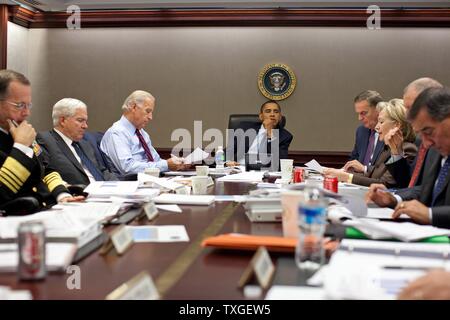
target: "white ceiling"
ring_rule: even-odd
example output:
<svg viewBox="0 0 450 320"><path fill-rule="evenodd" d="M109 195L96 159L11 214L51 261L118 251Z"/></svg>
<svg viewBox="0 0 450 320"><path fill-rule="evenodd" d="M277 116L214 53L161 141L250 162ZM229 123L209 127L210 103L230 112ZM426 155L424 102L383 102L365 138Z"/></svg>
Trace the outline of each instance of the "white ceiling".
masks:
<svg viewBox="0 0 450 320"><path fill-rule="evenodd" d="M133 0L129 1L119 0L111 0L107 1L95 0L7 0L0 3L19 4L23 5L29 8L36 8L46 11L66 11L69 5L77 5L83 10L120 9L145 9L168 8L310 8L314 7L323 8L346 8L350 7L359 8L366 8L370 5L379 5L380 7L395 8L445 7L450 9L450 0L383 0L379 1L373 0L348 0L344 1L332 0L321 1L319 0L289 0L285 1L253 0L146 0Z"/></svg>

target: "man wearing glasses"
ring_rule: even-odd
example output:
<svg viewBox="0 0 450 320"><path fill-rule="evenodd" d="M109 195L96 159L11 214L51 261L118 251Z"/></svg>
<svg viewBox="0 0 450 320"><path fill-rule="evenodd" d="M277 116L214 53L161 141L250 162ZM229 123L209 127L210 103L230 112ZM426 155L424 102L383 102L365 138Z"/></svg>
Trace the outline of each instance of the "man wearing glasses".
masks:
<svg viewBox="0 0 450 320"><path fill-rule="evenodd" d="M29 80L23 75L11 70L0 70L0 204L20 197L31 196L37 199L42 207L54 204L55 200L65 202L80 200L84 197L72 197L64 185L59 173L46 169L42 160L42 150L35 141L36 133L34 129L26 120L31 113L31 88Z"/></svg>

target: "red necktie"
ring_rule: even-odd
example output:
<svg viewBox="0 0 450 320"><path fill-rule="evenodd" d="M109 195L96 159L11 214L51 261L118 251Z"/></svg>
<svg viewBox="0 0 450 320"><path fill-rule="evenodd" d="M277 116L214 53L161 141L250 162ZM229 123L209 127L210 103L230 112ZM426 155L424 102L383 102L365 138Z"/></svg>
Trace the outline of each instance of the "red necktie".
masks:
<svg viewBox="0 0 450 320"><path fill-rule="evenodd" d="M426 153L428 149L422 144L421 144L418 151L417 158L414 170L410 181L408 187L410 188L414 186L415 184L423 164Z"/></svg>
<svg viewBox="0 0 450 320"><path fill-rule="evenodd" d="M136 134L140 142L141 146L142 146L149 161L149 162L153 162L154 160L150 150L144 138L138 129L136 129Z"/></svg>

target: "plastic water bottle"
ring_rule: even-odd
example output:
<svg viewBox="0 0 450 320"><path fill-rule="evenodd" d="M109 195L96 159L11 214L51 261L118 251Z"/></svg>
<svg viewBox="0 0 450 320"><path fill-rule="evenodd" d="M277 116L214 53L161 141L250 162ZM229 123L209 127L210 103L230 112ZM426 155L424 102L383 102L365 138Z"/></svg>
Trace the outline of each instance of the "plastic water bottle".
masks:
<svg viewBox="0 0 450 320"><path fill-rule="evenodd" d="M225 160L225 154L222 146L218 146L218 148L215 154L215 161L216 167L217 169L221 169L224 168Z"/></svg>
<svg viewBox="0 0 450 320"><path fill-rule="evenodd" d="M325 255L323 247L323 239L326 219L327 203L322 191L317 188L306 188L304 198L299 204L298 213L299 236L295 254L295 260L299 269L310 271L317 270L320 266L324 264L325 259Z"/></svg>

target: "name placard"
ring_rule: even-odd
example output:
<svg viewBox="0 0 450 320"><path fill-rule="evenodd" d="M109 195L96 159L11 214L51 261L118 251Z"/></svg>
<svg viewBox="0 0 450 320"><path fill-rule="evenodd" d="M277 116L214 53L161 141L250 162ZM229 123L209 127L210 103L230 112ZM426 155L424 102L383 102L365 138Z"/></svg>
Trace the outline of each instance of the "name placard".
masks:
<svg viewBox="0 0 450 320"><path fill-rule="evenodd" d="M111 234L111 240L114 247L119 255L123 254L133 243L133 239L131 234L125 225L120 225L122 226L116 228Z"/></svg>
<svg viewBox="0 0 450 320"><path fill-rule="evenodd" d="M146 216L149 221L150 221L157 217L158 213L158 209L156 207L155 203L152 201L143 206L143 209Z"/></svg>
<svg viewBox="0 0 450 320"><path fill-rule="evenodd" d="M143 271L137 275L130 280L120 286L106 296L106 300L156 300L160 299L160 295L157 289L151 276L147 272Z"/></svg>
<svg viewBox="0 0 450 320"><path fill-rule="evenodd" d="M265 289L269 286L272 277L275 271L275 268L267 250L265 247L260 247L255 254L241 277L239 281L239 287L241 288L245 286L252 278L254 276L261 287Z"/></svg>

